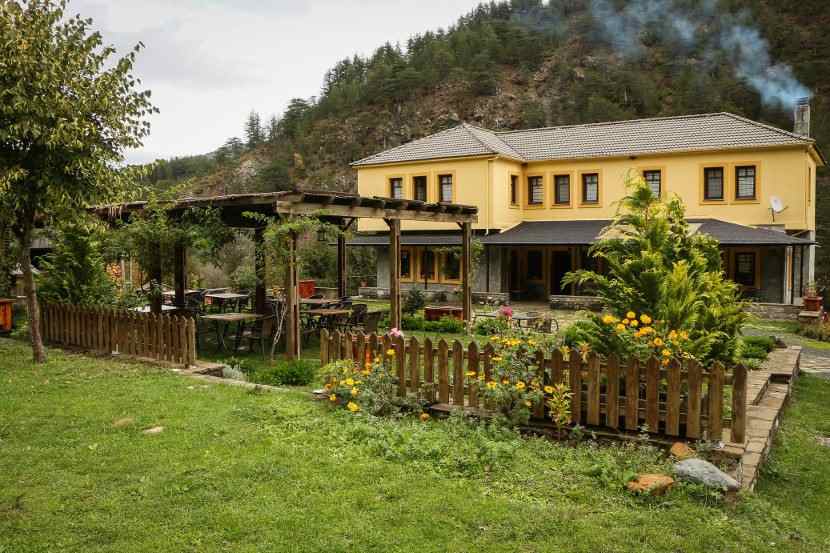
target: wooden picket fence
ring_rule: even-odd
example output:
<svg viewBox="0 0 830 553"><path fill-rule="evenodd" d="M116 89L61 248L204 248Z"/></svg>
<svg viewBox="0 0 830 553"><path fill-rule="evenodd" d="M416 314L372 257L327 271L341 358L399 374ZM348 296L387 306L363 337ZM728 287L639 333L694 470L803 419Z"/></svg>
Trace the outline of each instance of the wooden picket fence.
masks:
<svg viewBox="0 0 830 553"><path fill-rule="evenodd" d="M179 364L186 366L193 365L196 360L196 336L195 321L191 318L173 315L159 315L114 309L81 307L67 304L43 303L41 309L43 338L46 342L53 345L77 348L109 355L118 354Z"/></svg>
<svg viewBox="0 0 830 553"><path fill-rule="evenodd" d="M614 356L605 359L595 354L583 355L573 350L566 359L559 350L535 352L535 357L540 379L544 384L567 383L572 393L571 422L589 427L638 432L645 427L649 433L693 440L698 439L723 440L724 428L729 428L726 441L744 443L746 422L747 369L739 365L727 370L719 363L706 368L693 361L681 363L674 361L664 368L658 359L621 361ZM490 344L481 349L474 341L466 347L458 340L448 343L441 338L436 344L428 338L422 342L413 337L407 340L383 336L323 331L321 335L321 360L323 364L342 359L352 359L359 364L379 356L387 360L387 350L393 349L399 396L415 395L440 409L456 406L479 410L485 407L479 400L477 386L469 384L466 372L484 373L485 380L491 380L493 348ZM546 408L540 404L535 410L533 420L538 424L546 424ZM725 414L729 392L731 390L731 417Z"/></svg>

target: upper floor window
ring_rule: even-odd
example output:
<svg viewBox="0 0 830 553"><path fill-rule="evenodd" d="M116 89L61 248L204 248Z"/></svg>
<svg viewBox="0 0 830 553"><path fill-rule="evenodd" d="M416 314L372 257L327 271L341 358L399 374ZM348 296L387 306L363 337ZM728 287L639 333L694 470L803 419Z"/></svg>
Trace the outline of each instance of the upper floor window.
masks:
<svg viewBox="0 0 830 553"><path fill-rule="evenodd" d="M596 173L586 173L582 175L582 202L588 204L594 204L599 202L599 175Z"/></svg>
<svg viewBox="0 0 830 553"><path fill-rule="evenodd" d="M422 175L420 176L414 176L413 179L414 199L418 201L428 202L427 185L427 177Z"/></svg>
<svg viewBox="0 0 830 553"><path fill-rule="evenodd" d="M565 205L570 204L570 175L556 175L554 178L554 203L558 205Z"/></svg>
<svg viewBox="0 0 830 553"><path fill-rule="evenodd" d="M643 172L643 177L646 183L656 198L661 198L662 180L661 170L648 170Z"/></svg>
<svg viewBox="0 0 830 553"><path fill-rule="evenodd" d="M704 169L704 200L724 200L724 171L723 167L710 167Z"/></svg>
<svg viewBox="0 0 830 553"><path fill-rule="evenodd" d="M439 175L439 202L448 203L453 202L453 176L450 174L445 174L443 175Z"/></svg>
<svg viewBox="0 0 830 553"><path fill-rule="evenodd" d="M736 168L736 199L756 199L756 166L740 166Z"/></svg>
<svg viewBox="0 0 830 553"><path fill-rule="evenodd" d="M519 204L518 193L519 179L518 175L510 175L510 191L509 189L510 197L510 204L515 206Z"/></svg>
<svg viewBox="0 0 830 553"><path fill-rule="evenodd" d="M403 186L403 179L399 177L389 178L390 193L390 197L394 199L403 199L404 195Z"/></svg>
<svg viewBox="0 0 830 553"><path fill-rule="evenodd" d="M528 176L528 205L539 205L544 203L544 191L543 176Z"/></svg>

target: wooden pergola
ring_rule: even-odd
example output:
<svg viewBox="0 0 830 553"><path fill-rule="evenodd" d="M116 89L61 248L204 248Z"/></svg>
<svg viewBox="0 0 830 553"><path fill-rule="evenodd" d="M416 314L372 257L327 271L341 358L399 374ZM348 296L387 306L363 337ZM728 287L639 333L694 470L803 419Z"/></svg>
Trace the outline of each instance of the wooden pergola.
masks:
<svg viewBox="0 0 830 553"><path fill-rule="evenodd" d="M261 221L246 215L250 212L272 217L313 216L345 230L351 228L355 221L362 218L383 219L389 228L389 244L390 266L390 325L399 329L401 321L400 248L401 221L415 221L458 224L462 232L462 258L461 262L463 309L463 318L469 322L472 312L472 292L470 284L472 224L477 222L477 207L447 203L429 203L412 200L362 196L354 194L335 192L294 190L280 192L240 194L180 199L168 203L167 208L172 217L179 217L190 208L210 208L218 210L221 219L228 227L253 229L256 247L255 264L257 283L254 298L255 311L260 314L270 314L266 298L265 273L265 260L262 249L265 227ZM285 287L287 314L287 356L293 360L300 357L300 321L298 277L296 258L298 236L292 235L289 240L289 251ZM185 304L187 249L184 245L177 245L174 252L175 264L174 271L175 305L183 308ZM128 219L131 213L144 210L149 202L131 202L95 208L94 212L103 217ZM346 296L347 269L345 236L340 235L337 242L337 285L339 297ZM160 252L150 270L150 278L160 283L162 278L162 263ZM161 312L161 304L159 300L152 306L154 312Z"/></svg>

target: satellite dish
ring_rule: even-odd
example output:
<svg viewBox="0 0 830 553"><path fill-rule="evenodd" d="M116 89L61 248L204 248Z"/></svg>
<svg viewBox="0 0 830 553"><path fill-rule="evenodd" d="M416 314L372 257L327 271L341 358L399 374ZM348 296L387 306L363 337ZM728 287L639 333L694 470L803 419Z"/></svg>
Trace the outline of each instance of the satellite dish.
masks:
<svg viewBox="0 0 830 553"><path fill-rule="evenodd" d="M782 212L788 208L785 206L780 198L776 196L770 196L770 210L772 215L773 223L775 220L775 215Z"/></svg>

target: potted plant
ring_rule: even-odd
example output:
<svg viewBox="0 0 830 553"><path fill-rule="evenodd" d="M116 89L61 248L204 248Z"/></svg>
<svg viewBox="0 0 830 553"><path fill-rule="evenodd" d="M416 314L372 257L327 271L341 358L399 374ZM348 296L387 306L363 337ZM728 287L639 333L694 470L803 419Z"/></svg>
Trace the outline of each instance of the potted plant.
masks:
<svg viewBox="0 0 830 553"><path fill-rule="evenodd" d="M806 311L821 311L822 309L823 299L819 292L816 282L812 281L807 283L803 297L804 307Z"/></svg>

